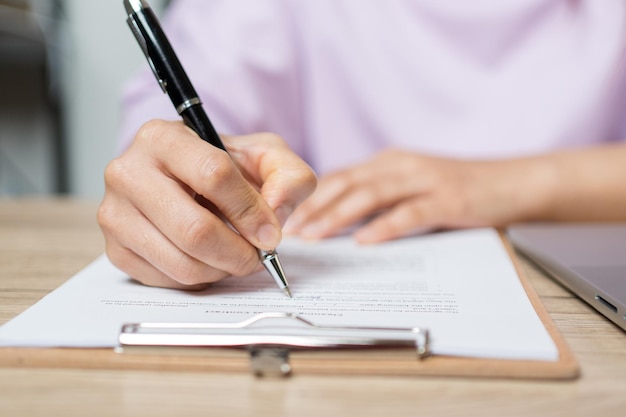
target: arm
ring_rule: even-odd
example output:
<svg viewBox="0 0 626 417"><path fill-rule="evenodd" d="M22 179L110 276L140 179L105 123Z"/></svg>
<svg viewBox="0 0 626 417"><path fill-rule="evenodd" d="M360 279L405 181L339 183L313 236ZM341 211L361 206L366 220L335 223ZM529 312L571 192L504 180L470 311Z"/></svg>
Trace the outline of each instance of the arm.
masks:
<svg viewBox="0 0 626 417"><path fill-rule="evenodd" d="M400 151L386 151L367 163L322 178L317 191L294 214L287 225L286 232L312 238L319 238L335 234L348 227L359 224L354 233L359 242L376 242L396 238L424 230L486 226L502 226L516 222L543 220L549 221L626 220L626 144L565 151L524 158L490 161L469 161L438 158Z"/></svg>

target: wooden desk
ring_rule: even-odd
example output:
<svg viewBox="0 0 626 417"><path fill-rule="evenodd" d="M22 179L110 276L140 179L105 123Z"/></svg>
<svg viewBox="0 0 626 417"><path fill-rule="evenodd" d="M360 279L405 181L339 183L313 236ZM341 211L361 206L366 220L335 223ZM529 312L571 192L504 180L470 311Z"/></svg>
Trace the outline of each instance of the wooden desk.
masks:
<svg viewBox="0 0 626 417"><path fill-rule="evenodd" d="M162 416L225 415L278 416L282 415L317 416L353 415L364 416L511 416L516 415L543 416L623 416L626 412L626 334L525 262L529 276L556 324L572 348L582 367L581 379L571 382L545 382L455 378L349 377L296 375L288 379L259 379L247 374L232 374L99 370L0 368L0 416ZM96 204L66 200L0 200L0 324L19 314L90 262L105 249L95 219Z"/></svg>

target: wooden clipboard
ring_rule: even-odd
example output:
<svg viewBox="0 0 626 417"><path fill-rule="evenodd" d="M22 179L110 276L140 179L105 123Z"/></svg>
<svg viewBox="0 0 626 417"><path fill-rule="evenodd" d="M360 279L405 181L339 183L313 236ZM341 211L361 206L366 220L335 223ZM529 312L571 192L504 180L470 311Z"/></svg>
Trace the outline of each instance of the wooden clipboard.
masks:
<svg viewBox="0 0 626 417"><path fill-rule="evenodd" d="M516 379L535 379L568 380L577 378L580 373L579 365L572 352L559 332L519 264L516 254L502 232L500 236L532 305L558 349L559 358L555 361L485 359L434 355L422 360L418 359L414 349L338 349L296 350L288 352L288 358L281 357L281 352L275 357L263 357L255 359L274 361L266 371L274 366L279 374L286 375L292 373L305 374L435 376L480 377ZM126 353L119 353L112 349L96 348L85 349L77 348L0 348L0 366L19 367L102 369L130 369L211 372L247 372L264 373L255 362L254 352L244 349L208 348L152 349L135 349ZM287 362L288 369L280 369Z"/></svg>

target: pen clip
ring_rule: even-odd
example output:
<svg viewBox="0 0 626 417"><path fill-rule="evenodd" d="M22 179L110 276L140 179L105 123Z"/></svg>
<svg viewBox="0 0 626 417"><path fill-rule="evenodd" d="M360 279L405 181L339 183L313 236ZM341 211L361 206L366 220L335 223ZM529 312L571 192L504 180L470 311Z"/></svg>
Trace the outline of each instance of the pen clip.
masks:
<svg viewBox="0 0 626 417"><path fill-rule="evenodd" d="M149 65L157 80L159 85L164 93L167 93L167 81L160 76L153 61L149 54L148 47L147 43L140 29L139 25L133 15L129 15L127 19L127 23L138 42L147 60Z"/></svg>

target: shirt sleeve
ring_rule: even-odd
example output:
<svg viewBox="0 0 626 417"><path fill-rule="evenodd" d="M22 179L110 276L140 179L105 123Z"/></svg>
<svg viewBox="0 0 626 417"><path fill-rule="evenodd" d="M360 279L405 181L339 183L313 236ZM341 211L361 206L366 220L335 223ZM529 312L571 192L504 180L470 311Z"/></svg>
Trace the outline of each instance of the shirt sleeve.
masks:
<svg viewBox="0 0 626 417"><path fill-rule="evenodd" d="M200 97L210 119L219 133L238 134L267 131L281 135L297 152L304 149L300 141L301 129L298 93L298 78L295 42L287 1L279 0L247 1L219 0L179 0L171 3L162 20L163 28ZM159 87L147 65L125 85L122 100L122 122L119 144L120 151L127 147L141 125L152 119L179 120L178 116L168 98Z"/></svg>

